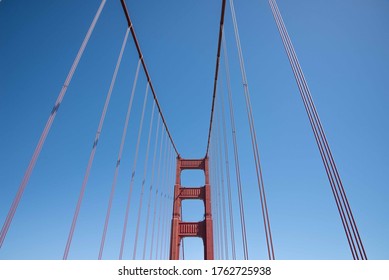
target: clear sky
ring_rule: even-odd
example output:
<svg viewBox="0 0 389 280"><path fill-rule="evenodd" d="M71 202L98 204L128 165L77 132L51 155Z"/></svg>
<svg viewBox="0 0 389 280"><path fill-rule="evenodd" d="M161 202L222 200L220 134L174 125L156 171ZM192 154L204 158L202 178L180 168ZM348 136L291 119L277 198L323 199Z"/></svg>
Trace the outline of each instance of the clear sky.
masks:
<svg viewBox="0 0 389 280"><path fill-rule="evenodd" d="M326 132L369 258L374 259L389 259L389 147L389 70L389 2L382 0L349 0L339 1L277 0L278 4L299 58ZM280 259L352 259L330 188L292 72L267 1L263 0L236 1L235 5L261 156L276 257ZM101 112L126 28L126 23L119 0L108 0L52 128L0 253L0 259L61 259L74 210ZM96 0L75 1L21 0L1 0L0 8L0 221L2 225L53 105L100 2ZM150 74L170 130L181 155L187 158L202 158L205 153L210 113L220 15L220 1L193 0L183 1L174 0L160 1L146 0L127 3ZM138 59L131 38L125 52L87 188L70 254L72 259L96 259L128 101ZM237 124L248 232L249 255L250 259L266 259L265 246L246 115L241 80L229 9L227 5L225 33L228 46ZM143 93L146 86L144 75L140 75L132 116L121 168L104 258L117 259L122 224ZM199 243L187 241L185 249L188 258L200 258ZM124 257L131 258L133 227L131 227ZM188 204L184 210L189 219L197 219L195 206ZM226 92L224 66L222 61L220 92ZM233 183L235 220L238 226L236 187ZM195 177L188 174L187 185L196 185ZM140 178L134 187L134 197L139 196ZM238 258L242 258L241 242L237 237ZM143 167L141 158L137 166ZM138 207L135 201L132 212Z"/></svg>

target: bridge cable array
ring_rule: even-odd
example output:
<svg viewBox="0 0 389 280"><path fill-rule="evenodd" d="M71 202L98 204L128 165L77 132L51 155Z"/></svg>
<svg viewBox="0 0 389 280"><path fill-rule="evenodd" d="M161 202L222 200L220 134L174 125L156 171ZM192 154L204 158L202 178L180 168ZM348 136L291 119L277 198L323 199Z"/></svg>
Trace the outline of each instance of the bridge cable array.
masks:
<svg viewBox="0 0 389 280"><path fill-rule="evenodd" d="M136 191L140 191L139 197L136 226L132 228L135 237L132 258L137 258L137 248L141 231L145 227L145 236L143 236L143 246L142 259L146 258L147 246L150 246L150 258L168 258L167 244L169 239L168 233L169 229L166 225L170 223L172 192L168 187L173 185L173 178L171 174L175 163L175 157L179 154L173 141L151 82L151 79L146 67L145 62L124 2L122 0L122 7L129 25L126 31L107 94L85 172L62 259L68 259L71 246L89 177L92 171L92 167L110 102L130 32L132 36L139 57L123 129L122 135L109 197L98 255L98 259L102 259L107 236L119 171L122 160L131 113L141 66L147 80L143 103L143 108L139 123L137 143L135 149L134 161L130 181L121 242L119 254L119 259L123 258L125 247L125 243L134 184L141 185ZM5 238L24 190L28 182L53 122L82 56L105 5L107 0L103 0L98 9L79 50L43 131L21 184L7 216L1 232L1 246ZM140 148L143 144L142 133L147 107L148 93L151 88L153 101L149 124L146 153L142 157L144 163L142 180L140 184L136 182L138 157L141 152ZM144 189L146 184L150 184L150 190L147 203L147 215L146 224L140 225L142 218ZM152 164L152 174L148 175L149 159L151 152L154 154ZM150 245L147 239L148 235L152 235L151 244L156 236L157 246ZM159 167L163 167L157 178L154 171L158 160ZM155 121L155 106L158 110L157 127L153 128ZM152 223L149 218L151 211L155 211ZM154 149L152 152L149 144L154 139ZM156 193L152 193L155 184ZM155 224L158 220L158 232ZM153 232L148 232L151 226ZM162 221L164 227L160 227Z"/></svg>
<svg viewBox="0 0 389 280"><path fill-rule="evenodd" d="M39 140L21 183L19 186L18 191L7 215L6 220L3 225L0 235L0 248L1 248L5 239L10 226L18 206L21 198L28 183L44 144L56 115L69 86L81 58L87 45L106 2L106 0L102 0L102 1L91 24L85 37L74 61L59 94L42 133Z"/></svg>
<svg viewBox="0 0 389 280"><path fill-rule="evenodd" d="M213 196L216 197L216 202L215 217L216 223L222 223L215 229L221 241L228 237L221 224L226 225L224 202L225 197L224 192L224 172L220 165L224 160L226 164L226 171L228 187L228 208L232 209L232 202L229 196L231 192L230 185L228 155L228 151L225 147L225 156L222 155L221 146L227 146L225 134L223 131L224 145L219 128L214 129L215 125L216 111L218 77L221 52L223 48L225 62L227 86L229 97L230 117L232 133L235 164L235 175L237 182L237 190L239 203L239 207L243 254L243 259L249 259L248 247L244 209L242 185L240 171L239 156L237 144L235 123L234 118L232 97L229 73L227 49L223 34L224 26L224 18L226 1L222 1L222 14L220 22L220 27L217 54L210 121L206 155L210 154L212 169L220 179L214 179L213 183L216 190ZM275 259L270 223L261 167L253 114L243 57L235 12L234 3L230 0L229 2L240 66L247 114L249 124L253 154L255 163L255 167L264 227L268 256L270 260ZM230 209L229 214L230 233L231 247L233 254L233 258L236 258L235 247L235 237L233 231L233 216ZM220 249L219 256L224 259L224 251L228 252L228 245L224 250L221 244L216 243L216 247ZM224 108L222 108L223 114L222 126L225 127L224 112ZM217 149L210 153L209 149ZM218 199L222 199L219 203Z"/></svg>
<svg viewBox="0 0 389 280"><path fill-rule="evenodd" d="M81 188L76 208L67 241L64 253L63 259L67 259L69 251L73 237L76 225L80 210L86 187L89 178L97 147L103 127L107 111L111 98L113 90L122 59L128 36L128 31L127 29L122 45L120 52L110 85L106 98L104 106L96 133L92 148L88 162Z"/></svg>
<svg viewBox="0 0 389 280"><path fill-rule="evenodd" d="M325 134L319 117L306 81L296 54L288 33L275 0L269 0L269 3L286 51L289 60L305 107L323 162L331 187L347 238L352 255L354 259L367 259L367 256L359 234L358 229L349 204L343 185L334 160Z"/></svg>
<svg viewBox="0 0 389 280"><path fill-rule="evenodd" d="M154 151L153 156L152 167L150 183L149 193L147 201L147 208L146 221L145 236L143 248L142 259L145 259L146 257L147 240L148 236L149 221L150 215L151 197L152 199L153 190L154 178L156 161L157 149L158 139L159 137L160 119L158 119L156 131L156 135L154 145Z"/></svg>
<svg viewBox="0 0 389 280"><path fill-rule="evenodd" d="M63 255L64 260L68 259L82 204L111 99L130 32L138 55L136 68L121 136L120 144L113 175L97 259L103 259L115 197L119 186L119 171L123 158L133 105L140 77L143 73L146 83L138 125L136 143L134 147L127 194L125 203L118 259L125 258L126 246L130 229L133 237L132 259L140 259L168 259L170 223L173 201L173 191L175 168L175 159L179 154L168 128L147 69L144 58L129 15L125 1L121 0L123 11L128 24L117 60L93 142L80 190ZM205 156L209 158L214 224L215 256L219 259L238 259L240 250L244 260L249 259L248 241L243 193L244 185L242 178L233 98L224 23L227 0L222 0L211 111ZM351 252L354 259L368 259L339 174L308 86L282 18L275 0L268 0L297 83L331 187ZM252 106L234 4L233 0L229 0L229 4L243 88L243 94L250 133L251 145L265 236L268 260L274 260L275 256L271 229ZM0 249L3 244L22 196L63 99L106 2L102 0L63 85L48 119L9 211L0 234ZM234 217L235 191L237 195L241 236L236 235ZM220 61L224 61L225 73L225 91L219 75ZM230 164L229 146L232 146L234 162ZM184 244L182 239L182 259L185 259ZM143 240L143 247L140 254L138 249ZM140 161L144 160L142 172L138 172L142 167ZM131 210L134 206L138 209L133 214ZM226 136L230 127L231 138ZM236 180L236 190L234 187L233 176ZM233 164L236 172L230 172ZM135 194L139 195L138 200L134 200ZM152 97L152 105L147 101ZM227 105L229 114L225 114ZM236 246L241 240L242 246Z"/></svg>
<svg viewBox="0 0 389 280"><path fill-rule="evenodd" d="M238 51L241 72L245 98L246 104L247 113L249 122L251 139L253 152L255 161L256 172L261 204L264 227L265 231L266 241L268 253L268 257L271 261L275 259L274 250L271 231L270 227L270 223L267 205L265 192L260 159L255 128L253 115L251 102L250 97L248 84L241 45L239 35L233 0L230 0L230 5L235 37Z"/></svg>
<svg viewBox="0 0 389 280"><path fill-rule="evenodd" d="M129 121L134 97L139 74L140 64L140 59L137 66L133 86L129 103L126 115L125 122L122 134L120 147L115 168L115 171L112 183L108 206L106 216L102 238L100 248L98 259L100 260L102 258L105 242L107 232L110 216L116 185L119 172L119 169L123 152Z"/></svg>
<svg viewBox="0 0 389 280"><path fill-rule="evenodd" d="M147 97L149 89L149 84L147 83L146 89L144 97L143 105L140 123L138 134L138 136L136 144L135 153L132 170L129 190L126 207L122 237L120 249L119 260L123 259L124 246L127 230L127 226L131 201L132 194L133 190L135 176L136 174L136 170L138 159L139 149L142 132L143 126L144 116L146 108L147 102Z"/></svg>
<svg viewBox="0 0 389 280"><path fill-rule="evenodd" d="M232 132L232 144L235 162L235 175L239 205L242 247L244 260L249 258L248 251L246 227L240 170L236 125L234 119L234 115L227 50L224 33L224 12L223 10L220 26L218 46L209 130L206 155L210 157L212 172L211 176L213 189L215 228L215 249L217 258L229 258L229 247L226 242L228 235L226 229L227 220L224 200L228 200L229 207L233 207L233 202L230 198L225 196L225 183L230 184L229 166L227 140L224 134L225 130L224 102L219 83L219 69L221 48L224 53L224 62L226 70L226 81L230 113L230 125ZM269 0L269 4L278 28L296 80L324 165L331 187L351 252L354 259L367 259L366 253L337 168L309 89L275 0ZM268 255L269 260L275 259L274 249L264 185L253 115L253 110L250 97L238 27L233 0L229 0L232 21L242 79L243 89L251 138L252 152L254 157L260 201ZM231 248L234 253L235 240L232 211L228 211L229 218ZM222 167L223 160L227 168L224 174ZM225 149L224 154L221 150L222 145ZM223 0L222 9L226 8ZM220 125L224 133L220 132ZM226 193L230 192L229 186ZM235 259L235 253L231 258Z"/></svg>

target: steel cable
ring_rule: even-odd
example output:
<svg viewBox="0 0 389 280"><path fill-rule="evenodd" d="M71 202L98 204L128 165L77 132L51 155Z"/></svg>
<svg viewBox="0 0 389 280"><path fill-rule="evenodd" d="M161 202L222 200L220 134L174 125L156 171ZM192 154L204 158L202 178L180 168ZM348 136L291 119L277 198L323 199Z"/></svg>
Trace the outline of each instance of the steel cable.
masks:
<svg viewBox="0 0 389 280"><path fill-rule="evenodd" d="M151 179L150 184L148 201L147 208L146 221L146 225L144 243L142 258L143 260L145 259L147 242L148 236L149 221L150 215L151 202L153 190L154 178L156 159L157 151L158 145L157 147L159 135L160 119L161 118L158 118L155 141L154 145L154 149L152 167Z"/></svg>
<svg viewBox="0 0 389 280"><path fill-rule="evenodd" d="M162 173L160 180L160 189L161 187L160 196L160 201L158 214L158 218L157 237L156 246L155 259L158 259L159 247L161 235L160 236L161 224L161 219L164 202L163 198L165 194L165 189L164 191L165 185L166 170L167 160L167 155L168 143L166 140L163 155L164 162L163 166Z"/></svg>
<svg viewBox="0 0 389 280"><path fill-rule="evenodd" d="M231 180L230 176L229 157L228 150L227 133L225 115L225 108L223 94L220 94L221 98L220 98L222 113L222 125L224 144L225 162L226 174L227 184L228 206L229 213L230 233L231 240L232 258L234 260L236 260L235 237L234 228L234 224L232 199ZM225 51L224 54L224 59L227 60ZM225 40L223 40L223 48L225 44Z"/></svg>
<svg viewBox="0 0 389 280"><path fill-rule="evenodd" d="M140 123L138 131L138 136L136 145L134 158L132 170L128 196L126 206L124 222L119 256L119 260L122 260L123 256L125 239L126 239L127 227L131 201L133 187L135 176L139 150L141 137L142 134L144 117L146 109L147 100L149 88L149 83L147 83L144 98L141 116Z"/></svg>
<svg viewBox="0 0 389 280"><path fill-rule="evenodd" d="M160 105L158 99L156 95L155 90L153 85L148 71L145 62L135 31L126 5L125 0L121 0L121 4L129 27L132 35L135 46L142 64L143 69L150 87L153 97L158 109L161 119L163 123L168 136L177 156L179 155L178 151L169 130Z"/></svg>
<svg viewBox="0 0 389 280"><path fill-rule="evenodd" d="M155 198L154 205L153 217L152 228L152 233L150 251L150 255L149 259L151 260L152 259L152 255L154 243L155 227L156 218L157 214L157 208L159 201L159 192L160 182L159 180L156 184ZM160 181L160 173L162 158L163 145L164 141L164 137L163 130L161 130L161 139L159 152L158 169L157 173L157 177Z"/></svg>
<svg viewBox="0 0 389 280"><path fill-rule="evenodd" d="M231 131L233 143L233 150L234 156L235 170L237 185L238 199L240 219L242 240L243 254L244 259L247 260L248 258L248 249L245 218L243 194L240 171L239 151L238 153L237 133L235 121L233 101L232 98L232 92L230 78L230 73L228 61L228 55L227 46L224 40L223 49L225 56L225 65L226 77L228 96L228 100L230 120Z"/></svg>
<svg viewBox="0 0 389 280"><path fill-rule="evenodd" d="M148 161L150 146L152 132L154 117L155 105L155 101L153 104L151 116L150 120L148 136L147 145L144 163L144 172L142 181L141 186L140 200L139 203L138 213L134 243L133 259L137 258L136 257L136 254L138 242L138 238L139 232L140 222L142 211L143 201L144 189L146 180L147 172Z"/></svg>
<svg viewBox="0 0 389 280"><path fill-rule="evenodd" d="M251 139L253 152L255 163L259 193L262 211L267 248L268 252L268 256L271 261L275 259L270 223L266 198L259 153L256 134L253 115L249 91L242 50L240 40L233 0L230 0L230 5L236 43L237 47L241 73L247 112L250 130Z"/></svg>
<svg viewBox="0 0 389 280"><path fill-rule="evenodd" d="M351 251L354 259L367 259L366 253L363 246L349 203L347 199L343 185L335 163L319 117L307 84L289 36L276 3L277 2L268 0L271 8L285 48L295 76L303 101L306 110L313 130L314 134L326 171L336 203L342 222Z"/></svg>
<svg viewBox="0 0 389 280"><path fill-rule="evenodd" d="M122 44L120 52L113 75L110 86L108 91L99 123L94 140L92 148L85 173L76 207L71 226L64 252L63 259L67 260L70 248L76 225L79 214L85 191L94 159L98 143L102 130L108 108L113 90L122 59L128 36L128 32L126 32L125 37Z"/></svg>
<svg viewBox="0 0 389 280"><path fill-rule="evenodd" d="M124 147L130 116L134 97L137 83L140 66L140 61L139 59L135 74L132 91L126 115L125 122L123 129L121 141L116 164L115 171L112 184L111 189L106 216L104 226L103 232L98 259L101 261L104 248L107 231L109 223L111 210L115 191L116 187L117 179L119 172L119 168L121 163L121 159Z"/></svg>
<svg viewBox="0 0 389 280"><path fill-rule="evenodd" d="M35 166L36 162L39 157L41 151L52 125L56 115L65 95L82 56L91 36L102 11L107 0L102 0L100 5L91 24L79 50L59 94L41 135L32 157L28 166L25 173L9 211L7 215L0 234L0 249L2 246L4 241L22 196L31 176Z"/></svg>

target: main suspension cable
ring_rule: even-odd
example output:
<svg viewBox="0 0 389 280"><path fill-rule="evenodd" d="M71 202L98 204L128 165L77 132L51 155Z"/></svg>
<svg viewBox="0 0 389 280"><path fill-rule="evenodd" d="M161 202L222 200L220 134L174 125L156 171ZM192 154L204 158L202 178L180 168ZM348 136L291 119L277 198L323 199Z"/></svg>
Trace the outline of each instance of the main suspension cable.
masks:
<svg viewBox="0 0 389 280"><path fill-rule="evenodd" d="M215 100L217 91L217 85L219 68L220 60L220 55L222 42L224 26L225 10L226 4L226 0L222 0L220 23L218 41L215 71L214 83L211 110L210 122L208 136L206 152L206 156L207 158L210 146L211 135L213 120L215 104Z"/></svg>
<svg viewBox="0 0 389 280"><path fill-rule="evenodd" d="M161 118L168 136L177 156L179 155L178 151L171 135L166 122L163 114L157 97L148 71L145 62L136 34L126 5L125 0L121 0L121 4L129 27L139 56L139 58L141 61L143 69L150 87L153 97L158 109Z"/></svg>

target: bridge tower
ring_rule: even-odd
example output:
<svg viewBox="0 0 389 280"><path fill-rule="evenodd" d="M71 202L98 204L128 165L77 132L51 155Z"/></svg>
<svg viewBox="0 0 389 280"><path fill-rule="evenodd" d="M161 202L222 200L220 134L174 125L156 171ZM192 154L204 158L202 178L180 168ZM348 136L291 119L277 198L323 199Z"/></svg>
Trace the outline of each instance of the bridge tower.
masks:
<svg viewBox="0 0 389 280"><path fill-rule="evenodd" d="M182 238L187 237L198 237L202 238L204 246L204 260L214 260L213 239L213 231L211 205L211 192L210 188L208 158L200 159L183 159L177 156L176 173L176 180L174 188L174 194L173 211L171 231L170 254L170 260L178 260ZM199 222L185 222L181 220L182 214L182 199L198 199L203 200L205 211L204 220ZM181 172L188 169L195 170L203 170L205 178L205 185L200 187L186 187L181 185Z"/></svg>

